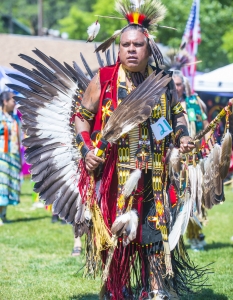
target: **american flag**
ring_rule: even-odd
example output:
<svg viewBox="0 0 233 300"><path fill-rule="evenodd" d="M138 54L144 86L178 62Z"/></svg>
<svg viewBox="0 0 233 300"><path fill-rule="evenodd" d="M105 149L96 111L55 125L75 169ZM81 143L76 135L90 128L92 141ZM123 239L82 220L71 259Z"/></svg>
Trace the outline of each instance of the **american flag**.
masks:
<svg viewBox="0 0 233 300"><path fill-rule="evenodd" d="M193 2L190 13L182 39L182 45L185 41L186 42L186 46L185 48L189 55L190 59L190 65L183 68L183 74L189 79L191 86L191 87L193 91L195 73L196 71L196 57L198 49L198 43L199 45L201 41L200 24L199 16L200 4L200 0L193 0Z"/></svg>

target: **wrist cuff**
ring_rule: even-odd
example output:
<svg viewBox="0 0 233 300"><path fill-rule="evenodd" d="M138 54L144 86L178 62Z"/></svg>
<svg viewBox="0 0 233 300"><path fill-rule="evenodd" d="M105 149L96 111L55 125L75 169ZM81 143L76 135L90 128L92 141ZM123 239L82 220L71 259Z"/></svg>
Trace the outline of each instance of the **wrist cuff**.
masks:
<svg viewBox="0 0 233 300"><path fill-rule="evenodd" d="M90 150L94 149L90 136L90 133L86 131L82 131L84 132L80 132L76 137L76 141L81 154L84 159L86 155Z"/></svg>

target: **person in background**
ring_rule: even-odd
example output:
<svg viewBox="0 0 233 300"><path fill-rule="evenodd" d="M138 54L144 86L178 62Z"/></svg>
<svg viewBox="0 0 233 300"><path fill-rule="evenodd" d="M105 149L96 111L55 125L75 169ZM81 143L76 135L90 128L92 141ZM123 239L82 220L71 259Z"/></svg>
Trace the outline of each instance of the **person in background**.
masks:
<svg viewBox="0 0 233 300"><path fill-rule="evenodd" d="M207 119L206 110L206 106L204 102L200 99L196 93L192 93L189 83L187 78L183 76L182 72L179 70L173 70L173 79L175 84L178 97L179 100L184 109L187 113L185 115L188 126L189 133L192 138L202 130L207 127L209 123ZM195 223L189 221L187 230L187 234L188 242L190 243L191 249L195 251L204 250L204 246L206 245L205 238L200 227ZM199 220L202 224L206 223L206 210L203 204L202 211L202 216L198 215ZM206 143L209 137L207 134Z"/></svg>
<svg viewBox="0 0 233 300"><path fill-rule="evenodd" d="M14 113L15 104L14 95L11 91L5 91L0 94L0 223L1 225L7 222L6 215L7 205L17 205L20 200L20 174L21 168L20 145L20 139L19 120Z"/></svg>

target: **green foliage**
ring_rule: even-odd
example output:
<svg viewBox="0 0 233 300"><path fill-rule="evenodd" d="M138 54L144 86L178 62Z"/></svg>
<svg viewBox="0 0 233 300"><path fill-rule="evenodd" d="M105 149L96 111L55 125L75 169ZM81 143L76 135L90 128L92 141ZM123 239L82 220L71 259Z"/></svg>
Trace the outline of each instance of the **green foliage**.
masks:
<svg viewBox="0 0 233 300"><path fill-rule="evenodd" d="M69 16L63 19L59 22L61 26L61 31L66 32L69 34L69 38L74 39L84 40L87 39L87 23L91 23L92 21L91 20L92 16L90 13L79 10L76 6L72 6L70 10Z"/></svg>
<svg viewBox="0 0 233 300"><path fill-rule="evenodd" d="M233 30L232 28L224 34L223 39L222 37L223 42L222 47L224 51L225 49L228 58L231 63L233 63Z"/></svg>
<svg viewBox="0 0 233 300"><path fill-rule="evenodd" d="M5 14L10 14L19 21L31 28L33 32L33 34L37 34L38 28L38 0L2 0L0 3L0 11ZM82 9L88 10L88 7L90 7L91 0L83 1L85 0L43 0L43 27L56 29L60 27L58 21L63 18L69 13L70 7L74 4L78 5Z"/></svg>

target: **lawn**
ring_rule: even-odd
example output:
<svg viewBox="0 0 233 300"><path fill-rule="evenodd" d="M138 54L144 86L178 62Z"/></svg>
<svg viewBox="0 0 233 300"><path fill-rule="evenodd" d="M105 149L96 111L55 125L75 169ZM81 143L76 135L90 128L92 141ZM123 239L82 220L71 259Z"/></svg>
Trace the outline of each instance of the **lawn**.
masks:
<svg viewBox="0 0 233 300"><path fill-rule="evenodd" d="M84 266L84 257L71 257L71 252L73 245L73 240L72 229L70 225L62 225L59 223L51 224L51 213L42 208L33 209L31 195L32 187L29 181L25 179L22 188L21 204L16 207L9 207L7 216L12 222L0 227L0 300L33 300L42 299L55 300L60 299L69 300L76 299L91 300L98 299L98 292L100 288L100 279L94 280L82 278L82 270L78 271ZM233 233L233 222L232 218L233 208L232 190L229 187L226 192L226 200L224 204L214 207L209 213L209 220L208 224L204 229L207 243L206 251L200 252L188 252L196 264L203 265L213 262L213 273L209 275L208 287L205 287L200 294L189 298L191 300L233 300L233 243L229 240Z"/></svg>

